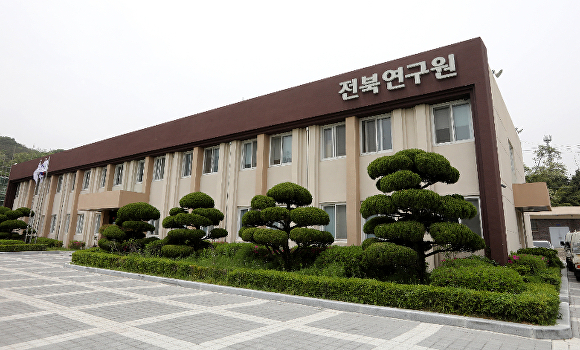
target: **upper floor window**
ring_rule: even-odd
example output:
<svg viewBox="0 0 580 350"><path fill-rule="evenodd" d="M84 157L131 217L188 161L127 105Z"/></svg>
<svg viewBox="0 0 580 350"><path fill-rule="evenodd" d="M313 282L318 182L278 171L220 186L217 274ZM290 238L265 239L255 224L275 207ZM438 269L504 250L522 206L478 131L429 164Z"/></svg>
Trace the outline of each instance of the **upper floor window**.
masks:
<svg viewBox="0 0 580 350"><path fill-rule="evenodd" d="M136 171L136 177L135 179L136 183L143 183L144 169L145 160L143 160L143 159L138 161Z"/></svg>
<svg viewBox="0 0 580 350"><path fill-rule="evenodd" d="M115 186L120 185L122 184L123 170L123 164L117 164L115 167L114 177L113 184Z"/></svg>
<svg viewBox="0 0 580 350"><path fill-rule="evenodd" d="M208 148L204 149L204 154L203 173L206 174L210 173L214 173L218 171L219 155L219 146Z"/></svg>
<svg viewBox="0 0 580 350"><path fill-rule="evenodd" d="M100 187L102 188L105 187L106 183L107 167L103 167L101 171Z"/></svg>
<svg viewBox="0 0 580 350"><path fill-rule="evenodd" d="M15 198L18 198L19 197L20 187L20 183L17 183L16 186L15 194Z"/></svg>
<svg viewBox="0 0 580 350"><path fill-rule="evenodd" d="M90 180L91 170L86 170L84 173L82 188L84 190L88 189L90 184Z"/></svg>
<svg viewBox="0 0 580 350"><path fill-rule="evenodd" d="M516 170L514 154L514 150L512 145L510 141L508 140L509 151L512 175L513 182L515 182L516 174Z"/></svg>
<svg viewBox="0 0 580 350"><path fill-rule="evenodd" d="M435 133L435 142L438 144L473 139L473 131L471 113L470 103L465 101L459 101L441 105L433 106L433 122Z"/></svg>
<svg viewBox="0 0 580 350"><path fill-rule="evenodd" d="M272 136L270 139L270 165L278 165L292 162L292 137L291 133L286 135L282 135Z"/></svg>
<svg viewBox="0 0 580 350"><path fill-rule="evenodd" d="M362 153L369 153L393 149L392 148L391 119L390 114L382 115L364 119L361 122L361 145Z"/></svg>
<svg viewBox="0 0 580 350"><path fill-rule="evenodd" d="M64 176L63 175L59 175L57 182L57 186L56 191L58 193L60 193L62 189L63 180Z"/></svg>
<svg viewBox="0 0 580 350"><path fill-rule="evenodd" d="M193 155L191 151L189 152L185 152L183 155L182 162L182 166L181 173L182 177L187 177L191 176L192 172L192 157Z"/></svg>
<svg viewBox="0 0 580 350"><path fill-rule="evenodd" d="M71 192L74 191L76 183L76 175L74 172L72 175L72 179Z"/></svg>
<svg viewBox="0 0 580 350"><path fill-rule="evenodd" d="M154 180L161 180L164 178L165 160L165 156L159 156L161 157L156 157L154 161Z"/></svg>
<svg viewBox="0 0 580 350"><path fill-rule="evenodd" d="M324 127L322 133L322 140L323 158L331 158L345 156L346 154L346 128L344 123L338 124L332 126Z"/></svg>
<svg viewBox="0 0 580 350"><path fill-rule="evenodd" d="M256 167L257 163L257 140L252 140L246 141L242 144L242 168L247 169Z"/></svg>

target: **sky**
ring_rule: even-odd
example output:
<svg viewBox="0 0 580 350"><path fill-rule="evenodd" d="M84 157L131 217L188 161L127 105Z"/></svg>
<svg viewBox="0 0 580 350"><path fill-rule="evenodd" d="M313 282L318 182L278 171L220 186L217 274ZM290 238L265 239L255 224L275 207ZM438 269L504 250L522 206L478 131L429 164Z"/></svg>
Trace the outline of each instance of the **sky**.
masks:
<svg viewBox="0 0 580 350"><path fill-rule="evenodd" d="M229 1L29 0L0 0L0 136L11 136L19 143L40 149L68 149L266 94L480 36L487 47L490 68L503 71L497 81L515 127L522 129L520 136L526 166L533 165L533 152L547 134L552 136L551 145L562 151L563 161L571 174L580 166L580 119L578 104L580 93L580 70L576 61L580 54L580 0L536 1L493 0L483 1L301 1Z"/></svg>

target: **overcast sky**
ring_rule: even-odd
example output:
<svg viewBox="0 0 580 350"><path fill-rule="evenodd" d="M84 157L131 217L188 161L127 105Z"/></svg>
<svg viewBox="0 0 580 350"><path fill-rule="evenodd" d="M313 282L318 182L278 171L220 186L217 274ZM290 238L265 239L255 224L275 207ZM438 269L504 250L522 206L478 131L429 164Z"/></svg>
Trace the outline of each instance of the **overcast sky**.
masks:
<svg viewBox="0 0 580 350"><path fill-rule="evenodd" d="M71 148L298 85L480 36L486 45L491 69L504 71L497 83L516 127L524 129L520 134L526 165L532 165L533 149L543 142L544 135L552 135L552 144L562 151L565 163L571 173L580 166L580 119L578 103L580 99L580 39L580 1L489 1L428 1L174 1L0 0L0 136L10 136L26 146L44 149Z"/></svg>

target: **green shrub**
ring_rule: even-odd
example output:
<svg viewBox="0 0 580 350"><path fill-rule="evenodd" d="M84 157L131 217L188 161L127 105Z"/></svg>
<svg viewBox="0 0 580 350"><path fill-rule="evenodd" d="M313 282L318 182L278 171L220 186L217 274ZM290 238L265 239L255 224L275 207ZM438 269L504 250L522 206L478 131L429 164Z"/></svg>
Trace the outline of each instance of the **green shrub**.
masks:
<svg viewBox="0 0 580 350"><path fill-rule="evenodd" d="M22 240L0 240L0 245L9 245L20 244L24 244L26 243Z"/></svg>
<svg viewBox="0 0 580 350"><path fill-rule="evenodd" d="M497 266L498 264L494 261L484 256L475 255L471 255L471 256L463 258L446 259L442 260L442 266L449 267L472 266Z"/></svg>
<svg viewBox="0 0 580 350"><path fill-rule="evenodd" d="M155 240L150 242L145 245L144 252L145 256L161 257L161 248L168 243L164 240Z"/></svg>
<svg viewBox="0 0 580 350"><path fill-rule="evenodd" d="M39 237L36 239L36 243L39 244L45 244L50 248L60 248L63 246L63 242L55 239L52 239L44 237Z"/></svg>
<svg viewBox="0 0 580 350"><path fill-rule="evenodd" d="M547 260L548 267L559 267L560 269L564 268L564 265L560 259L558 255L558 251L556 249L552 249L540 247L534 248L523 248L518 250L516 254L522 254L537 255L544 256Z"/></svg>
<svg viewBox="0 0 580 350"><path fill-rule="evenodd" d="M518 294L524 291L525 287L523 278L514 270L505 267L480 265L478 266L440 267L433 270L430 277L431 281L431 285L435 286L465 288L476 290Z"/></svg>
<svg viewBox="0 0 580 350"><path fill-rule="evenodd" d="M30 251L45 251L47 247L45 244L25 244L21 242L21 244L1 245L0 246L0 251L5 252L9 252Z"/></svg>
<svg viewBox="0 0 580 350"><path fill-rule="evenodd" d="M168 258L183 258L188 256L194 253L195 249L193 247L182 245L165 245L161 247L161 256Z"/></svg>
<svg viewBox="0 0 580 350"><path fill-rule="evenodd" d="M68 248L77 250L82 249L85 247L85 242L83 241L71 240L69 243L69 244Z"/></svg>
<svg viewBox="0 0 580 350"><path fill-rule="evenodd" d="M417 254L413 249L388 242L380 242L371 245L362 253L361 266L368 276L372 278L376 278L380 280L386 280L389 276L401 273L404 275L413 276L417 275L418 271L417 266Z"/></svg>
<svg viewBox="0 0 580 350"><path fill-rule="evenodd" d="M508 257L508 262L507 266L517 271L520 275L525 276L530 276L537 275L543 271L547 268L547 260L544 256L539 256L523 254L520 255L511 253Z"/></svg>
<svg viewBox="0 0 580 350"><path fill-rule="evenodd" d="M341 267L345 277L355 277L362 278L366 276L361 266L363 251L362 247L358 246L331 246L319 254L314 263L314 267L322 270L329 268L335 272L337 271L337 266Z"/></svg>

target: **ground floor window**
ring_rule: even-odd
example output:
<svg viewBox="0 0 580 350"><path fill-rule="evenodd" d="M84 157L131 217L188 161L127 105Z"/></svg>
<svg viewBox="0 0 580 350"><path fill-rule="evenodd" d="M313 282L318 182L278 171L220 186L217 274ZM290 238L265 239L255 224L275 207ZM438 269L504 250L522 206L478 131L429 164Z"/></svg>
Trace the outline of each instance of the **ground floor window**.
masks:
<svg viewBox="0 0 580 350"><path fill-rule="evenodd" d="M329 225L324 226L323 229L331 233L336 240L347 240L346 215L346 204L327 204L322 206L322 208L329 216L330 221Z"/></svg>
<svg viewBox="0 0 580 350"><path fill-rule="evenodd" d="M476 216L470 219L461 219L461 223L467 226L475 233L481 237L483 237L482 233L480 212L479 199L478 197L466 197L465 200L469 202L475 206L477 210L477 212Z"/></svg>

